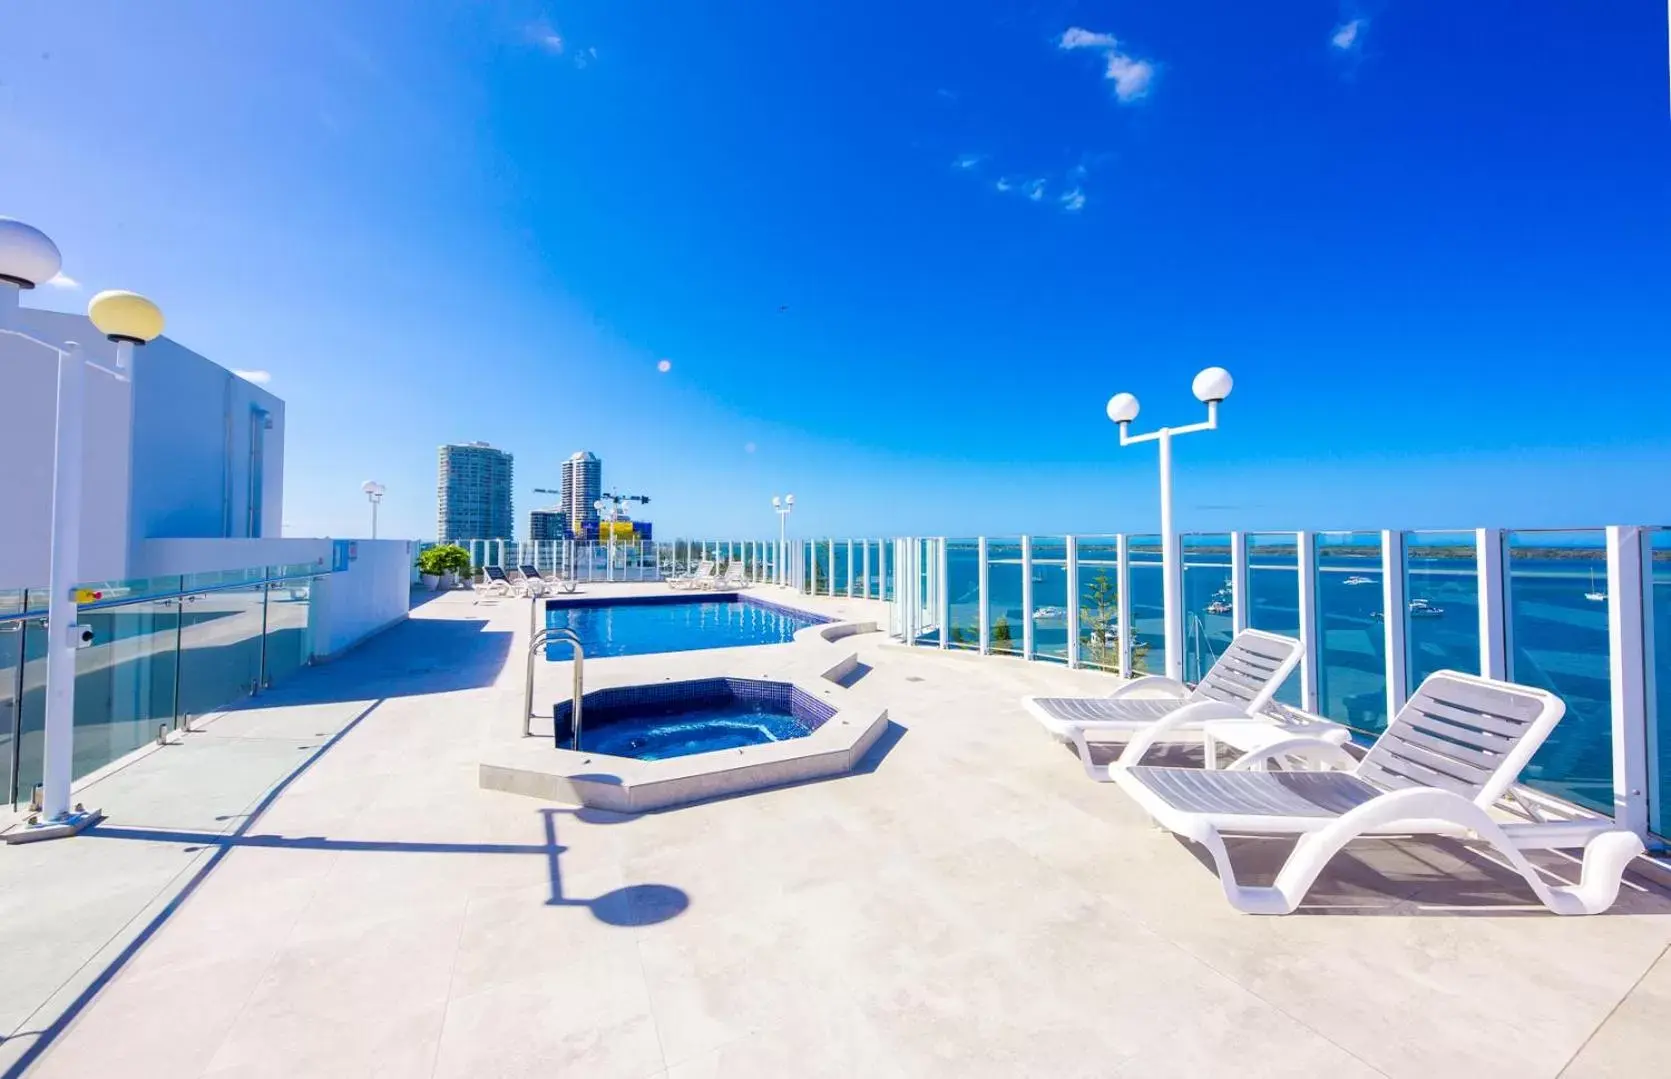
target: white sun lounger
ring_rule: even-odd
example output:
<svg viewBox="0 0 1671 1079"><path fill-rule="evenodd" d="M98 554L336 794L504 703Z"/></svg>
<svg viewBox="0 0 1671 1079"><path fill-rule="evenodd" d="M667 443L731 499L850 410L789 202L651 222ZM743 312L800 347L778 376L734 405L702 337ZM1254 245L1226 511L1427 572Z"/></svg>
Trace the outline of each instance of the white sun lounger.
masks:
<svg viewBox="0 0 1671 1079"><path fill-rule="evenodd" d="M708 560L703 560L689 573L683 576L671 578L667 581L669 587L677 589L704 587L714 579L715 563Z"/></svg>
<svg viewBox="0 0 1671 1079"><path fill-rule="evenodd" d="M1525 879L1539 899L1555 914L1599 914L1614 903L1626 864L1644 849L1637 836L1605 819L1522 823L1497 821L1490 812L1566 710L1562 700L1541 690L1443 670L1427 677L1361 761L1339 746L1317 739L1297 737L1245 756L1223 771L1111 764L1110 777L1162 827L1202 845L1211 854L1228 901L1246 913L1282 914L1294 911L1331 858L1353 839L1368 835L1409 834L1471 836L1489 845ZM1222 839L1225 834L1295 836L1299 839L1271 886L1240 885ZM1584 852L1579 885L1552 886L1530 865L1521 850L1582 847ZM1277 756L1307 758L1316 765L1341 767L1338 771L1254 771Z"/></svg>
<svg viewBox="0 0 1671 1079"><path fill-rule="evenodd" d="M1090 759L1089 735L1105 733L1130 735L1134 742L1144 732L1153 730L1142 751L1156 742L1158 734L1200 730L1202 724L1213 720L1243 719L1262 714L1301 656L1300 643L1294 639L1256 630L1242 630L1193 689L1173 679L1153 674L1125 683L1105 697L1025 697L1022 703L1054 737L1075 743L1088 772L1099 779L1104 777ZM1153 726L1164 719L1164 727Z"/></svg>

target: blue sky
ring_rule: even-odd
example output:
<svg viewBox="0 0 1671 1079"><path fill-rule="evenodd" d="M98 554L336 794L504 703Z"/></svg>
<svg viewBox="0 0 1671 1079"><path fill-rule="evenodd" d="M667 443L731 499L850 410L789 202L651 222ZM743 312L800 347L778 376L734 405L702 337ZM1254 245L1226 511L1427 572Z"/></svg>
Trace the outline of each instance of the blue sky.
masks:
<svg viewBox="0 0 1671 1079"><path fill-rule="evenodd" d="M1566 526L1670 519L1664 477L1671 458L1671 136L1664 13L1656 4L1370 3L679 3L58 3L24 0L0 11L0 208L53 234L79 287L41 290L29 302L75 309L93 288L136 287L163 305L173 337L232 368L265 372L288 408L286 523L292 535L364 533L363 479L385 482L384 534L432 533L436 445L483 438L517 454L519 525L571 450L598 452L608 484L650 496L659 534L773 533L772 493L797 493L796 531L842 534L1142 531L1156 524L1153 446L1121 450L1102 405L1120 389L1144 401L1138 427L1197 419L1189 379L1211 363L1237 376L1220 431L1177 443L1179 524L1186 528Z"/></svg>

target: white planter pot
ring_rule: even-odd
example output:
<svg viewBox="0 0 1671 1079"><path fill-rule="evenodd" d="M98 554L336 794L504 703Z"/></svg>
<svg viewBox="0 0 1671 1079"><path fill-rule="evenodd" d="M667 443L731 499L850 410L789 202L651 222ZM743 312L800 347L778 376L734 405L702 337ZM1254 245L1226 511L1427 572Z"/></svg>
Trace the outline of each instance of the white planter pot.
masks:
<svg viewBox="0 0 1671 1079"><path fill-rule="evenodd" d="M448 589L453 589L459 587L459 577L457 571L453 571L445 574L443 578L443 586Z"/></svg>
<svg viewBox="0 0 1671 1079"><path fill-rule="evenodd" d="M438 589L442 579L440 576L431 574L421 574L421 580L425 588L430 591L434 591Z"/></svg>

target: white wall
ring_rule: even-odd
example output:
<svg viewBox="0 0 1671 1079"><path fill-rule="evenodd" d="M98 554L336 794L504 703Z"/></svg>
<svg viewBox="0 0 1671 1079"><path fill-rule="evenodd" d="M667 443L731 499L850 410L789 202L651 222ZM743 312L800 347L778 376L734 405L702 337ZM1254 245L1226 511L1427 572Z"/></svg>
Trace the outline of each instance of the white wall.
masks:
<svg viewBox="0 0 1671 1079"><path fill-rule="evenodd" d="M12 333L0 333L0 589L45 588L49 573L57 382L57 352ZM83 582L126 577L130 512L129 487L130 385L96 370L84 369L82 526L79 577ZM19 312L20 330L52 342L78 341L84 357L113 368L116 350L81 317L26 309Z"/></svg>
<svg viewBox="0 0 1671 1079"><path fill-rule="evenodd" d="M376 632L407 618L410 596L410 567L417 545L403 540L359 540L355 541L356 555L346 572L334 573L316 582L313 597L314 655L320 659L331 659Z"/></svg>
<svg viewBox="0 0 1671 1079"><path fill-rule="evenodd" d="M145 539L274 536L282 535L284 402L166 337L133 351L132 383L121 382L90 368L85 372L84 463L81 555L77 579L86 582L152 575L134 570L131 561ZM12 334L0 334L0 523L0 589L46 587L50 561L50 517L56 396L56 353ZM108 367L114 366L115 348L81 315L19 307L13 314L16 329L49 342L77 341L88 359ZM253 529L250 514L252 409L265 409L273 426L265 432L260 522Z"/></svg>

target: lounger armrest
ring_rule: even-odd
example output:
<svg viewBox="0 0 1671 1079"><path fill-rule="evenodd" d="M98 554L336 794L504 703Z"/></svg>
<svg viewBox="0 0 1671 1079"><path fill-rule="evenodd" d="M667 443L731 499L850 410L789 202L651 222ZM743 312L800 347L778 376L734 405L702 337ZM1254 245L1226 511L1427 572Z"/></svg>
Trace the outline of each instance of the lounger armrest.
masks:
<svg viewBox="0 0 1671 1079"><path fill-rule="evenodd" d="M1270 762L1286 757L1296 757L1321 770L1351 771L1357 767L1358 759L1344 749L1341 741L1335 741L1330 731L1330 736L1296 735L1245 754L1227 767L1225 771L1249 771L1261 768Z"/></svg>
<svg viewBox="0 0 1671 1079"><path fill-rule="evenodd" d="M1186 697L1192 692L1186 685L1170 677L1159 675L1145 675L1129 681L1108 694L1107 699L1123 699L1141 691L1157 697L1171 697L1181 699Z"/></svg>
<svg viewBox="0 0 1671 1079"><path fill-rule="evenodd" d="M1109 723L1088 723L1075 725L1070 732L1070 737L1086 773L1093 780L1099 782L1110 782L1111 778L1108 767L1096 764L1092 757L1087 733L1098 729L1113 730L1130 730L1129 725L1124 725Z"/></svg>
<svg viewBox="0 0 1671 1079"><path fill-rule="evenodd" d="M1169 740L1168 735L1181 728L1200 725L1211 720L1228 719L1249 719L1248 715L1237 707L1218 701L1205 700L1185 704L1143 728L1129 741L1119 757L1119 765L1128 767L1139 764L1156 742Z"/></svg>

